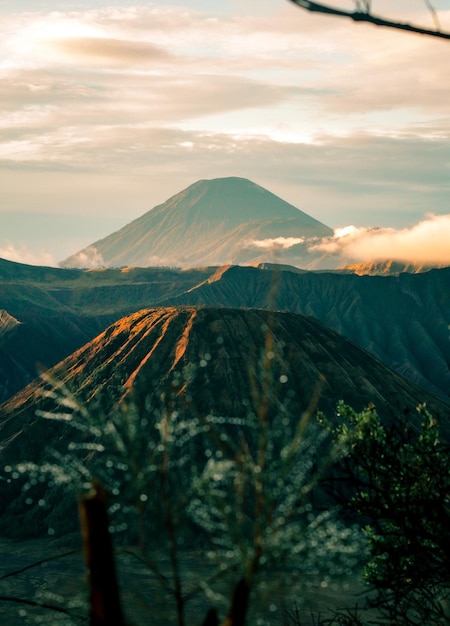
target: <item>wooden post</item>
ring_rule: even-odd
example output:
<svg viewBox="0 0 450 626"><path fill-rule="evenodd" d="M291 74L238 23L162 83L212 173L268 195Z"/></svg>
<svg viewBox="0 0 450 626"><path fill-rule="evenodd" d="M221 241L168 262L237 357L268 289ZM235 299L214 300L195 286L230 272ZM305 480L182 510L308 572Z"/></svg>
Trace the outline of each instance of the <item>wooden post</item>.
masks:
<svg viewBox="0 0 450 626"><path fill-rule="evenodd" d="M90 607L89 622L90 626L124 626L123 616L120 601L111 539L108 528L108 520L106 504L106 493L98 484L94 484L91 492L80 500L80 516L85 562L88 572L88 579L90 594Z"/></svg>
<svg viewBox="0 0 450 626"><path fill-rule="evenodd" d="M245 626L250 590L249 584L245 578L242 578L236 585L234 590L232 602L229 613L222 623L222 626Z"/></svg>

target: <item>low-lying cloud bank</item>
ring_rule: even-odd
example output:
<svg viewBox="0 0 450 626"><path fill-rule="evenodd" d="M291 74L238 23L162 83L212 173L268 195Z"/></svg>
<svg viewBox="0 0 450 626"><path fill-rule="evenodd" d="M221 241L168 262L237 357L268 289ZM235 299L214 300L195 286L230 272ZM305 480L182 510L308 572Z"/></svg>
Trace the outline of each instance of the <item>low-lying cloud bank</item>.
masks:
<svg viewBox="0 0 450 626"><path fill-rule="evenodd" d="M0 248L0 258L11 261L31 265L53 267L57 267L57 263L53 255L47 251L35 252L23 246L19 247L9 244Z"/></svg>
<svg viewBox="0 0 450 626"><path fill-rule="evenodd" d="M320 252L338 256L348 261L359 262L389 260L428 265L450 265L450 214L444 215L435 215L429 214L424 220L409 228L402 229L357 227L351 226L335 230L334 236L323 239L309 248L311 252Z"/></svg>
<svg viewBox="0 0 450 626"><path fill-rule="evenodd" d="M409 228L402 229L346 226L335 230L334 235L320 240L301 237L279 237L248 241L245 247L253 247L265 251L293 253L297 251L303 255L310 253L313 257L319 255L324 259L329 258L331 268L353 263L385 261L396 261L411 264L430 266L450 266L450 214L440 215L428 214L426 218ZM100 252L94 246L90 246L70 257L59 265L51 254L45 251L33 252L24 247L17 247L10 244L0 248L0 258L32 265L75 267L92 269L106 266L104 260ZM177 260L166 262L156 257L150 257L147 265L178 265Z"/></svg>
<svg viewBox="0 0 450 626"><path fill-rule="evenodd" d="M94 269L104 267L105 265L102 255L95 246L88 246L88 247L73 255L59 264L62 267L69 268L73 268Z"/></svg>
<svg viewBox="0 0 450 626"><path fill-rule="evenodd" d="M302 244L306 241L304 237L296 238L298 237L284 237L280 236L275 238L268 238L261 240L254 240L247 243L247 247L253 247L270 250L277 249L287 249L291 248L296 245Z"/></svg>

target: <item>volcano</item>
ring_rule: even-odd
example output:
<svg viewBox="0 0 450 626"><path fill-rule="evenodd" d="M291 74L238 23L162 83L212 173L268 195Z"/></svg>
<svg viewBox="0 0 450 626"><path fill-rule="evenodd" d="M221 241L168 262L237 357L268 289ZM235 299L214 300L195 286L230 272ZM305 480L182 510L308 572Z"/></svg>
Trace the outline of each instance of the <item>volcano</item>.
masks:
<svg viewBox="0 0 450 626"><path fill-rule="evenodd" d="M448 415L448 406L421 389L407 382L365 351L313 318L293 313L248 309L209 308L186 306L148 309L124 317L52 369L50 373L57 386L63 385L73 393L77 400L87 405L100 405L105 413L129 399L146 412L151 405L156 414L168 407L193 416L217 415L244 419L248 413L258 411L258 402L268 403L271 411L283 411L290 420L297 420L320 390L315 408L332 415L340 399L359 410L371 402L386 419L391 420L400 414L414 414L418 404L425 402L437 417ZM36 419L37 411L61 411L49 390L48 381L37 379L0 407L2 440L14 438L20 430L26 432L27 446L35 447L38 441L48 441L44 430L49 421Z"/></svg>
<svg viewBox="0 0 450 626"><path fill-rule="evenodd" d="M131 442L130 455L158 440L158 433L176 421L180 443L188 440L193 447L187 458L191 465L201 464L211 439L256 442L251 438L257 423L270 425L274 446L283 439L292 440L304 415L309 415L317 437L321 437L314 413L320 409L334 424L339 418L335 404L341 399L358 410L372 402L383 420L391 424L405 419L418 428L416 406L423 401L441 424L443 436L448 437L448 407L422 390L412 385L352 343L314 319L297 314L250 309L204 308L186 306L148 309L126 316L53 368L48 375L32 383L0 407L0 427L3 463L25 468L54 468L54 458L62 460L63 476L59 472L48 492L36 478L34 483L39 494L32 502L55 502L43 519L38 504L32 504L20 481L3 481L0 490L1 499L0 531L7 533L45 532L46 525L56 526L58 533L72 532L74 528L73 499L61 495L57 485L71 468L79 467L69 451L79 449L87 463L92 451L102 449L103 438L108 433ZM208 432L205 441L196 435Z"/></svg>
<svg viewBox="0 0 450 626"><path fill-rule="evenodd" d="M333 230L262 187L244 178L230 177L199 181L154 208L114 233L69 257L60 264L64 267L120 267L124 266L147 267L151 266L188 267L229 264L252 264L267 261L282 260L293 265L311 267L320 264L321 254L308 251L308 242L333 234Z"/></svg>

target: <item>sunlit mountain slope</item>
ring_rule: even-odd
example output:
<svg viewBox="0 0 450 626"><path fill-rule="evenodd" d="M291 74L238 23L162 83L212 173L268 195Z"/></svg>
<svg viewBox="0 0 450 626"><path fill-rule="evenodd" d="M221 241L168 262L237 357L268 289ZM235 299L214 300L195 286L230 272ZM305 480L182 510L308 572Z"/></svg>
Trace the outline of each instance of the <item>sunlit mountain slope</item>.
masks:
<svg viewBox="0 0 450 626"><path fill-rule="evenodd" d="M310 238L318 238L331 235L333 230L262 187L246 179L232 177L199 181L157 206L121 229L63 261L62 267L86 267L100 265L117 267L124 266L166 266L187 267L233 263L251 263L283 259L291 264L305 266L317 263L322 254L309 252L305 241Z"/></svg>
<svg viewBox="0 0 450 626"><path fill-rule="evenodd" d="M365 351L313 318L291 313L241 309L191 307L150 308L124 317L51 370L53 379L64 383L80 400L91 403L100 398L102 409L106 412L118 402L131 397L140 405L159 410L163 405L194 414L213 414L243 417L258 402L268 398L281 410L286 410L293 419L307 407L319 382L323 380L318 407L332 413L338 400L342 399L359 409L372 401L386 417L414 411L418 403L426 400L439 412L448 410L440 402L397 375ZM49 384L38 380L25 388L2 406L2 417L11 417L12 423L34 422L37 408L51 409L53 401L42 394ZM264 380L270 381L265 389Z"/></svg>

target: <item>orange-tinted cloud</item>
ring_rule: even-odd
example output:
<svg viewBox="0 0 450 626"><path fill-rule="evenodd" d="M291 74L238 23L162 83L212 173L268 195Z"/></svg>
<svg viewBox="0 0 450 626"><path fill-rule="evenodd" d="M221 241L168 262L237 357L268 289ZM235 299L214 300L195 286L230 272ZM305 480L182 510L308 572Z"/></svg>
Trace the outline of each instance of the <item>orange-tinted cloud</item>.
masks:
<svg viewBox="0 0 450 626"><path fill-rule="evenodd" d="M51 42L51 46L57 50L75 57L86 57L93 60L108 61L125 64L132 63L142 63L152 61L171 60L173 57L167 51L156 45L146 42L104 37L71 37L67 38L55 39Z"/></svg>
<svg viewBox="0 0 450 626"><path fill-rule="evenodd" d="M450 214L445 215L428 215L424 220L409 228L400 229L386 228L366 228L348 227L336 230L334 237L326 238L322 242L311 247L311 250L320 251L341 256L349 261L361 262L366 261L388 260L435 265L450 265Z"/></svg>

